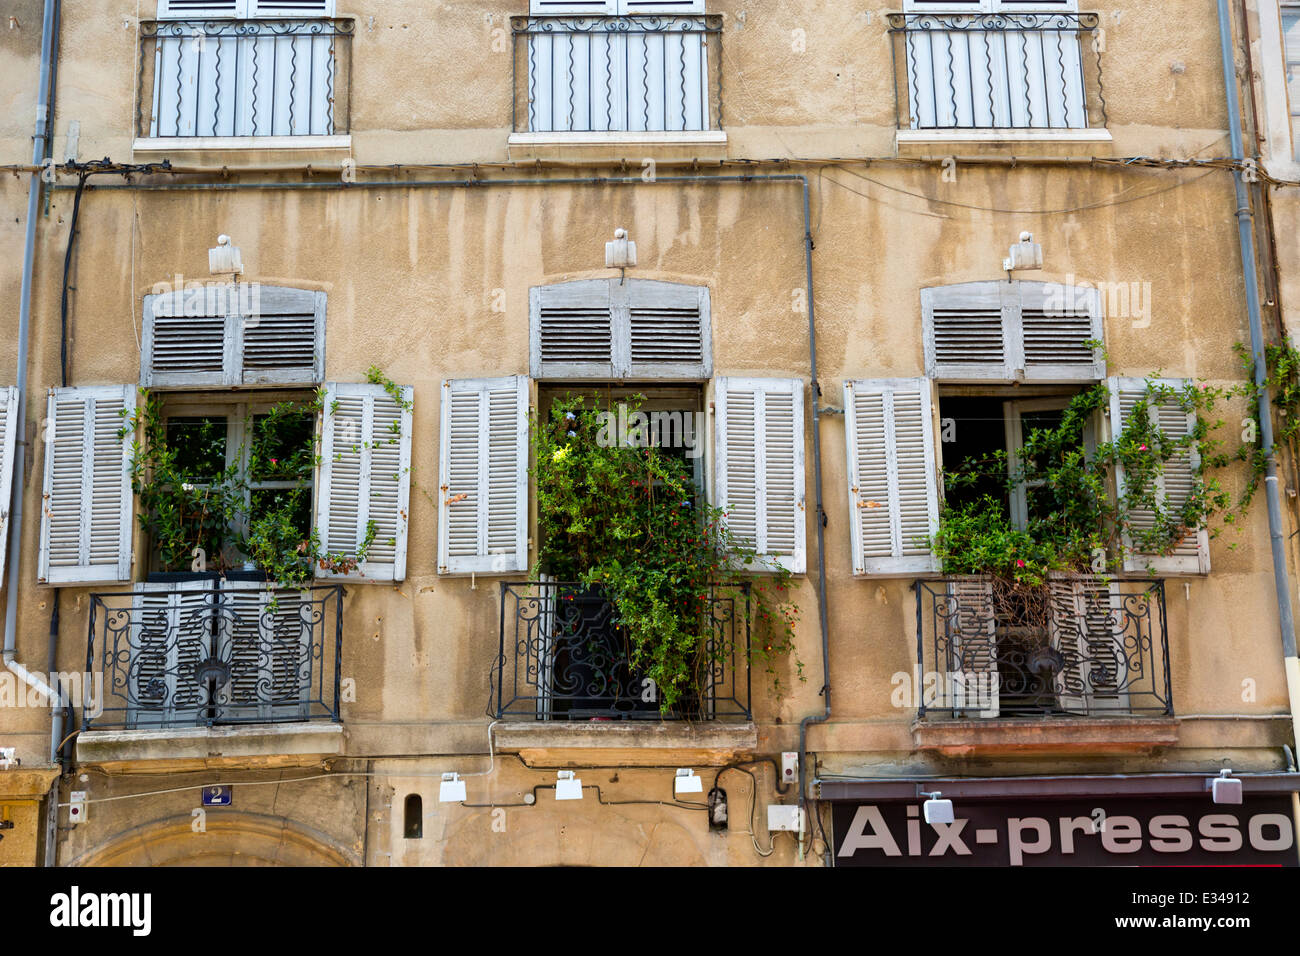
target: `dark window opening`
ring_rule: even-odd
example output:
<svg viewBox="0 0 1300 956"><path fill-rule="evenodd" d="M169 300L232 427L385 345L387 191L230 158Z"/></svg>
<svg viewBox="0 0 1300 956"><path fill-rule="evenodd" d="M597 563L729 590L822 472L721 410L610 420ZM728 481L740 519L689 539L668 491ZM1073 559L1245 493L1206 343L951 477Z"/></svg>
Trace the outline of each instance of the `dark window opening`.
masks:
<svg viewBox="0 0 1300 956"><path fill-rule="evenodd" d="M405 797L404 814L404 838L409 839L420 839L423 835L423 822L422 799L419 794L413 793Z"/></svg>

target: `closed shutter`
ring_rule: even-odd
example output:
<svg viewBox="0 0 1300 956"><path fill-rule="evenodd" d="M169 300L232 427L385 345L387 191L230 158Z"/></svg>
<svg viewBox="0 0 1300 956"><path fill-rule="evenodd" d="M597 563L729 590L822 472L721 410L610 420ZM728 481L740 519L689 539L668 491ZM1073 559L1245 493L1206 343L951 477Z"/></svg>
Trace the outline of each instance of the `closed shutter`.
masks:
<svg viewBox="0 0 1300 956"><path fill-rule="evenodd" d="M1104 329L1100 295L1097 289L1038 282L996 281L959 284L921 290L926 373L931 377L947 381L1058 382L1095 381L1105 377L1104 357L1094 343L1103 341Z"/></svg>
<svg viewBox="0 0 1300 956"><path fill-rule="evenodd" d="M317 384L323 378L326 293L253 284L238 284L145 296L141 358L141 385L150 388Z"/></svg>
<svg viewBox="0 0 1300 956"><path fill-rule="evenodd" d="M641 378L703 380L712 374L711 329L709 295L705 288L649 280L600 280L579 281L535 288L530 291L530 368L533 378L599 380Z"/></svg>
<svg viewBox="0 0 1300 956"><path fill-rule="evenodd" d="M440 436L439 526L439 574L497 574L519 572L527 569L528 379L521 375L500 378L445 381L443 385Z"/></svg>
<svg viewBox="0 0 1300 956"><path fill-rule="evenodd" d="M218 625L217 656L230 666L230 679L216 696L222 718L229 722L307 719L311 692L321 675L312 671L322 663L313 659L311 615L313 610L308 592L291 589L273 589L261 584L226 581L221 585L222 614Z"/></svg>
<svg viewBox="0 0 1300 956"><path fill-rule="evenodd" d="M925 379L895 379L848 382L845 386L846 429L850 519L854 574L899 576L930 573L939 570L928 541L938 528L938 488L932 410L931 383Z"/></svg>
<svg viewBox="0 0 1300 956"><path fill-rule="evenodd" d="M400 403L381 385L327 383L322 418L320 482L317 497L316 525L324 552L355 557L366 539L371 521L376 526L364 560L347 579L365 581L404 580L408 530L413 388L402 387ZM320 577L340 576L330 572L318 571Z"/></svg>
<svg viewBox="0 0 1300 956"><path fill-rule="evenodd" d="M717 504L725 510L728 529L767 561L798 574L806 571L803 384L802 380L718 378L716 399L717 431Z"/></svg>
<svg viewBox="0 0 1300 956"><path fill-rule="evenodd" d="M133 500L130 485L131 432L119 435L136 406L135 386L115 386L50 389L45 439L45 463L38 581L50 584L106 583L129 580L131 560L131 517Z"/></svg>
<svg viewBox="0 0 1300 956"><path fill-rule="evenodd" d="M0 388L0 581L3 577L7 552L7 539L17 438L20 427L18 419L19 397L16 387Z"/></svg>
<svg viewBox="0 0 1300 956"><path fill-rule="evenodd" d="M616 0L530 0L530 14L536 16L563 15L585 15L589 16L612 15L617 11Z"/></svg>
<svg viewBox="0 0 1300 956"><path fill-rule="evenodd" d="M705 0L618 0L618 13L632 15L681 14L705 14Z"/></svg>
<svg viewBox="0 0 1300 956"><path fill-rule="evenodd" d="M158 19L194 19L233 18L246 16L247 6L250 0L159 0Z"/></svg>
<svg viewBox="0 0 1300 956"><path fill-rule="evenodd" d="M1078 0L905 0L904 11L910 13L968 13L972 14L996 12L1010 13L1051 12L1064 12L1076 10Z"/></svg>
<svg viewBox="0 0 1300 956"><path fill-rule="evenodd" d="M1180 439L1192 433L1196 425L1196 413L1187 410L1176 400L1160 401L1148 391L1148 380L1133 378L1110 378L1108 382L1110 397L1110 424L1113 439L1118 439L1138 405L1146 405L1152 424L1172 440ZM1170 574L1205 574L1210 570L1209 537L1206 528L1191 529L1168 554L1158 555L1134 552L1129 534L1125 536L1124 570ZM1166 462L1156 481L1156 501L1166 514L1174 513L1184 506L1199 484L1200 458L1194 443ZM1157 515L1151 508L1129 508L1130 524L1140 532L1155 528ZM1181 379L1156 379L1149 382L1157 388L1168 388L1180 395L1188 383ZM1128 491L1122 466L1116 465L1117 493L1122 500Z"/></svg>
<svg viewBox="0 0 1300 956"><path fill-rule="evenodd" d="M996 610L991 578L977 576L956 576L946 582L948 601L944 616L948 653L947 668L952 694L953 717L992 718L1000 716L1000 676L998 667Z"/></svg>
<svg viewBox="0 0 1300 956"><path fill-rule="evenodd" d="M257 17L279 17L302 18L327 17L333 16L335 7L334 0L248 0L250 7L250 15Z"/></svg>
<svg viewBox="0 0 1300 956"><path fill-rule="evenodd" d="M131 729L191 726L201 723L209 699L207 689L198 684L197 665L212 654L216 595L214 587L198 582L182 583L146 583L136 585L133 592L130 623L127 632L127 727Z"/></svg>

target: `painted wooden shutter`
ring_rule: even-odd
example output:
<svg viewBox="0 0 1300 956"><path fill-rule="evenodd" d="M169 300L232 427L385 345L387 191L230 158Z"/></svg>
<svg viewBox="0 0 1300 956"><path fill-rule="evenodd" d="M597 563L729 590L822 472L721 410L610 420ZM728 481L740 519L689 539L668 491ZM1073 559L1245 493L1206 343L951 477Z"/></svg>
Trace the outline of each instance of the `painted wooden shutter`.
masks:
<svg viewBox="0 0 1300 956"><path fill-rule="evenodd" d="M333 383L327 385L322 416L320 481L317 493L316 527L325 552L355 556L367 537L370 521L376 527L364 560L352 574L340 575L317 570L318 577L342 576L356 581L392 581L404 579L408 531L413 389L408 385L401 389L401 404L380 385Z"/></svg>
<svg viewBox="0 0 1300 956"><path fill-rule="evenodd" d="M1015 376L1014 333L1018 308L1018 294L1014 283L990 281L923 289L921 294L926 372L931 378L953 381L1011 381Z"/></svg>
<svg viewBox="0 0 1300 956"><path fill-rule="evenodd" d="M846 429L851 533L854 574L902 576L937 572L938 566L929 546L929 538L937 531L939 501L930 380L924 379L894 379L847 382L845 386Z"/></svg>
<svg viewBox="0 0 1300 956"><path fill-rule="evenodd" d="M118 435L137 406L134 385L50 389L49 395L38 581L50 584L82 584L127 581L130 575L133 496L130 487L130 462L133 434Z"/></svg>
<svg viewBox="0 0 1300 956"><path fill-rule="evenodd" d="M250 7L250 15L256 17L314 18L334 16L335 0L248 0Z"/></svg>
<svg viewBox="0 0 1300 956"><path fill-rule="evenodd" d="M245 17L249 0L159 0L158 19L201 19Z"/></svg>
<svg viewBox="0 0 1300 956"><path fill-rule="evenodd" d="M1073 714L1128 712L1128 650L1124 643L1124 627L1116 584L1098 576L1052 573L1048 579L1050 606L1049 631L1051 647L1063 655L1063 665L1055 680L1058 707Z"/></svg>
<svg viewBox="0 0 1300 956"><path fill-rule="evenodd" d="M616 362L628 377L665 378L707 378L712 374L710 300L707 288L647 280L636 280L623 284L611 284L611 300L620 325L619 345L626 341L626 357L617 353ZM622 331L622 322L626 322L626 335Z"/></svg>
<svg viewBox="0 0 1300 956"><path fill-rule="evenodd" d="M17 436L21 426L18 420L19 398L16 387L12 386L0 389L0 580L2 580L7 556L7 539L13 480Z"/></svg>
<svg viewBox="0 0 1300 956"><path fill-rule="evenodd" d="M706 288L650 280L585 280L533 288L530 292L530 371L534 378L623 379L631 377L700 380L712 375L710 299Z"/></svg>
<svg viewBox="0 0 1300 956"><path fill-rule="evenodd" d="M716 404L717 452L717 504L726 511L729 530L772 563L797 574L806 572L806 517L805 500L803 384L802 380L723 378L717 380Z"/></svg>
<svg viewBox="0 0 1300 956"><path fill-rule="evenodd" d="M133 588L130 625L128 630L127 707L127 728L134 729L197 725L208 700L208 691L198 684L196 666L211 654L216 592L211 584L189 583L141 583Z"/></svg>
<svg viewBox="0 0 1300 956"><path fill-rule="evenodd" d="M951 681L954 716L993 718L1000 715L1000 679L997 654L997 623L991 578L976 576L955 576L946 581L948 602L945 624L949 653L947 678Z"/></svg>
<svg viewBox="0 0 1300 956"><path fill-rule="evenodd" d="M616 0L530 0L530 14L536 16L563 15L585 15L589 16L612 15L617 11Z"/></svg>
<svg viewBox="0 0 1300 956"><path fill-rule="evenodd" d="M1104 332L1100 290L1093 288L1074 287L1055 283L1019 282L1019 321L1016 328L1025 381L1098 381L1106 376L1105 362L1100 349L1086 343L1103 341Z"/></svg>
<svg viewBox="0 0 1300 956"><path fill-rule="evenodd" d="M146 296L141 356L141 385L151 388L259 385L310 385L322 381L327 293L243 283Z"/></svg>
<svg viewBox="0 0 1300 956"><path fill-rule="evenodd" d="M618 0L618 13L629 15L684 14L702 14L706 12L705 0Z"/></svg>
<svg viewBox="0 0 1300 956"><path fill-rule="evenodd" d="M520 375L501 378L450 380L443 383L440 434L439 574L500 574L527 570L528 462L528 379Z"/></svg>
<svg viewBox="0 0 1300 956"><path fill-rule="evenodd" d="M556 377L614 377L614 319L610 295L610 281L601 279L581 281L533 288L530 292L531 373L535 378Z"/></svg>
<svg viewBox="0 0 1300 956"><path fill-rule="evenodd" d="M1118 438L1137 406L1145 404L1152 422L1172 440L1189 435L1196 426L1196 414L1171 401L1159 402L1148 391L1148 380L1116 377L1108 380L1110 395L1110 425L1113 439ZM1207 530L1203 527L1188 533L1168 555L1141 554L1130 550L1130 539L1125 538L1126 551L1124 565L1126 571L1154 572L1158 574L1205 574L1210 570L1209 539ZM1157 480L1158 500L1166 511L1176 510L1186 502L1199 484L1200 458L1194 444L1166 462ZM1131 509L1130 516L1131 523L1140 530L1154 527L1156 516L1150 509ZM1171 388L1180 394L1188 382L1181 379L1150 379L1152 385ZM1122 466L1117 466L1116 473L1118 494L1121 498L1128 492Z"/></svg>
<svg viewBox="0 0 1300 956"><path fill-rule="evenodd" d="M321 675L312 671L323 663L312 659L311 593L293 589L273 589L259 583L225 581L221 587L222 610L216 636L217 656L230 665L230 680L218 693L217 702L223 716L234 722L257 720L302 720L310 716L308 709L312 688Z"/></svg>

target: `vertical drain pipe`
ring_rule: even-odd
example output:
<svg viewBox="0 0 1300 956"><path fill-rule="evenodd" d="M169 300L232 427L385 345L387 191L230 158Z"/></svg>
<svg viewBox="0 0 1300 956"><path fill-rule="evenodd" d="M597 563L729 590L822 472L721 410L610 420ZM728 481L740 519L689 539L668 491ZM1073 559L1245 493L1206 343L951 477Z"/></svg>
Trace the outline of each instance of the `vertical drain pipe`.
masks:
<svg viewBox="0 0 1300 956"><path fill-rule="evenodd" d="M1258 284L1253 215L1243 169L1245 157L1228 0L1217 0L1219 25L1232 152L1239 238L1246 291L1255 381L1259 396L1260 437L1266 464L1265 487L1275 590L1294 735L1300 743L1300 659L1297 655L1295 629L1284 546L1285 541L1274 447L1274 436Z"/></svg>

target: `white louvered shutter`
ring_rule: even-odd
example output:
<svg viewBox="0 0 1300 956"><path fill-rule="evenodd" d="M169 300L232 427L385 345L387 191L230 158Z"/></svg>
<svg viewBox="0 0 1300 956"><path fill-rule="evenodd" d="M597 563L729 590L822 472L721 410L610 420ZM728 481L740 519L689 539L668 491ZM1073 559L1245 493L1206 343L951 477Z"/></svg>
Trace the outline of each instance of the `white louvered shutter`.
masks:
<svg viewBox="0 0 1300 956"><path fill-rule="evenodd" d="M317 570L318 577L340 576L359 581L397 581L405 578L408 529L413 388L401 387L401 404L379 384L327 383L322 416L320 481L317 496L316 525L324 552L355 557L367 537L369 523L373 520L376 529L363 562L352 574L343 575Z"/></svg>
<svg viewBox="0 0 1300 956"><path fill-rule="evenodd" d="M1074 11L1077 6L1077 0L904 0L904 11L910 13L979 13L1000 12L1004 13L1054 11Z"/></svg>
<svg viewBox="0 0 1300 956"><path fill-rule="evenodd" d="M439 525L439 574L504 574L527 570L528 462L528 378L520 376L485 379L449 380L443 384L440 435Z"/></svg>
<svg viewBox="0 0 1300 956"><path fill-rule="evenodd" d="M3 577L7 553L7 540L17 437L20 426L18 421L19 399L16 387L12 386L0 389L0 520L0 581Z"/></svg>
<svg viewBox="0 0 1300 956"><path fill-rule="evenodd" d="M159 0L158 11L158 19L193 19L236 18L246 16L248 5L252 0Z"/></svg>
<svg viewBox="0 0 1300 956"><path fill-rule="evenodd" d="M1137 405L1146 404L1151 421L1170 439L1184 438L1196 428L1196 414L1175 402L1156 402L1148 392L1148 379L1115 377L1108 380L1112 439L1118 439ZM1207 529L1203 527L1188 533L1168 555L1139 554L1130 550L1130 542L1126 536L1124 570L1170 574L1205 574L1210 570L1209 538ZM1165 463L1156 483L1162 508L1169 511L1178 509L1189 499L1199 483L1200 458L1193 444ZM1156 515L1148 509L1130 510L1130 522L1140 530L1154 527ZM1187 379L1156 379L1150 381L1154 386L1171 388L1180 394L1187 384ZM1122 466L1117 466L1116 474L1118 495L1122 498L1128 491Z"/></svg>
<svg viewBox="0 0 1300 956"><path fill-rule="evenodd" d="M948 657L941 665L946 666L952 689L951 703L955 717L994 718L1000 716L1000 681L997 647L996 611L991 578L979 576L955 576L946 581L948 603L943 621Z"/></svg>
<svg viewBox="0 0 1300 956"><path fill-rule="evenodd" d="M803 383L800 379L721 378L717 382L716 403L716 503L725 510L727 527L768 561L797 574L806 572L806 515L805 500Z"/></svg>
<svg viewBox="0 0 1300 956"><path fill-rule="evenodd" d="M602 16L615 14L617 9L616 0L530 0L530 14L535 16L570 15Z"/></svg>
<svg viewBox="0 0 1300 956"><path fill-rule="evenodd" d="M309 385L319 383L323 376L327 293L243 283L233 286L200 288L145 297L141 360L141 385L149 388L275 385Z"/></svg>
<svg viewBox="0 0 1300 956"><path fill-rule="evenodd" d="M1019 282L1019 320L1016 330L1025 381L1096 381L1106 377L1105 362L1100 349L1087 343L1102 341L1104 333L1101 295L1098 289L1037 282Z"/></svg>
<svg viewBox="0 0 1300 956"><path fill-rule="evenodd" d="M222 614L218 622L216 645L218 657L230 664L230 681L216 695L222 715L234 721L261 720L301 720L309 717L310 696L323 675L312 671L324 662L313 658L311 593L293 589L274 589L256 583L224 581L221 587Z"/></svg>
<svg viewBox="0 0 1300 956"><path fill-rule="evenodd" d="M896 379L849 382L845 384L846 429L851 533L854 574L902 576L937 572L938 566L929 546L929 538L937 531L939 503L930 381L926 379Z"/></svg>
<svg viewBox="0 0 1300 956"><path fill-rule="evenodd" d="M648 280L635 280L629 283L611 286L611 300L620 323L617 343L627 347L616 349L616 360L622 376L653 378L708 378L712 373L710 304L709 291L705 288Z"/></svg>
<svg viewBox="0 0 1300 956"><path fill-rule="evenodd" d="M104 583L130 580L133 493L130 487L130 462L133 434L119 435L136 406L135 386L113 386L50 389L45 437L45 463L38 581L54 585Z"/></svg>
<svg viewBox="0 0 1300 956"><path fill-rule="evenodd" d="M530 370L533 378L600 380L637 378L702 380L712 375L710 300L707 288L649 280L599 280L578 281L534 288L530 291Z"/></svg>
<svg viewBox="0 0 1300 956"><path fill-rule="evenodd" d="M602 279L581 281L534 288L530 290L530 330L531 374L535 377L615 377L614 354L614 319L610 295L610 282Z"/></svg>
<svg viewBox="0 0 1300 956"><path fill-rule="evenodd" d="M1052 573L1048 579L1050 606L1049 634L1051 647L1063 654L1063 666L1054 678L1058 707L1077 715L1128 711L1129 651L1124 641L1125 621L1116 583L1099 576Z"/></svg>
<svg viewBox="0 0 1300 956"><path fill-rule="evenodd" d="M921 293L926 372L931 378L952 381L1014 381L1013 342L1018 300L1014 283L991 281L924 289Z"/></svg>
<svg viewBox="0 0 1300 956"><path fill-rule="evenodd" d="M249 4L249 16L259 17L309 18L334 16L335 7L334 0L246 0Z"/></svg>
<svg viewBox="0 0 1300 956"><path fill-rule="evenodd" d="M211 655L216 593L210 584L191 583L141 583L133 589L130 625L127 631L126 719L128 729L156 728L197 725L208 700L208 691L198 684L196 666Z"/></svg>
<svg viewBox="0 0 1300 956"><path fill-rule="evenodd" d="M636 15L664 15L687 14L702 14L706 12L705 0L617 0L619 14Z"/></svg>

